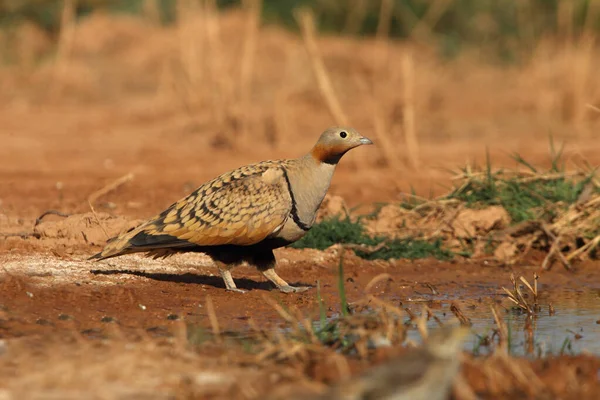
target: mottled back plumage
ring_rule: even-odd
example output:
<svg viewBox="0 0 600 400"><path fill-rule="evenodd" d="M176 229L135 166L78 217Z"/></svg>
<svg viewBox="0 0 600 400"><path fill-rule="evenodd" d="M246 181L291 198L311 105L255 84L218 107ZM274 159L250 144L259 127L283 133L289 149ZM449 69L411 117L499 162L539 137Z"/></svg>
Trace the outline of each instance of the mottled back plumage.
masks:
<svg viewBox="0 0 600 400"><path fill-rule="evenodd" d="M286 161L267 161L242 167L222 175L204 184L186 197L173 204L164 211L133 230L111 240L101 253L95 258L103 259L139 251L168 250L171 246L173 251L187 247L201 246L234 245L246 246L256 244L275 232L282 226L290 214L292 203L290 193L284 176ZM162 255L169 251L163 251Z"/></svg>
<svg viewBox="0 0 600 400"><path fill-rule="evenodd" d="M204 252L213 258L218 266L228 289L237 290L229 272L230 268L244 261L252 263L282 290L289 291L293 289L274 272L275 261L271 250L299 239L308 231L314 222L317 211L329 186L334 169L342 155L352 148L371 142L350 128L332 128L325 131L310 153L298 159L266 161L244 166L224 174L202 185L192 193L134 229L109 240L104 250L90 258L99 260L137 252L144 252L153 257L165 257L178 252L193 251Z"/></svg>

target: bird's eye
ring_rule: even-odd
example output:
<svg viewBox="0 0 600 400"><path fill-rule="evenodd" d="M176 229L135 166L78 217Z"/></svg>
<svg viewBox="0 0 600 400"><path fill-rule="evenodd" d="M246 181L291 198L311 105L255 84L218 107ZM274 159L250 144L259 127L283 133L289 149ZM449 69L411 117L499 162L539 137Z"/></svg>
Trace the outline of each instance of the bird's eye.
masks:
<svg viewBox="0 0 600 400"><path fill-rule="evenodd" d="M340 137L342 138L346 138L347 137L347 133L345 131L341 131L340 133Z"/></svg>

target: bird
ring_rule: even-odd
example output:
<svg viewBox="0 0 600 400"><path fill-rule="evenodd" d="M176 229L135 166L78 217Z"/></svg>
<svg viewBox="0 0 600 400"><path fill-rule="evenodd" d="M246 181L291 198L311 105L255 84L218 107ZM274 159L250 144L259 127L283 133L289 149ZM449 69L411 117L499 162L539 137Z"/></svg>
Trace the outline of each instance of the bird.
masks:
<svg viewBox="0 0 600 400"><path fill-rule="evenodd" d="M180 252L198 252L206 254L213 260L228 291L244 293L243 289L238 289L231 275L231 269L244 263L255 267L283 293L303 292L311 287L291 286L275 272L276 262L273 250L290 244L302 238L313 226L319 208L329 188L335 169L343 155L353 148L374 143L350 127L332 127L325 130L308 153L298 158L264 161L240 167L225 173L203 184L190 194L176 202L160 213L128 231L109 239L102 250L88 259L97 261L132 253L141 253L154 258L164 258Z"/></svg>
<svg viewBox="0 0 600 400"><path fill-rule="evenodd" d="M470 330L465 326L454 324L449 324L434 330L423 346L411 350L385 363L366 371L363 375L343 381L331 387L327 391L312 398L313 400L444 400L448 398L455 378L460 371L462 343Z"/></svg>

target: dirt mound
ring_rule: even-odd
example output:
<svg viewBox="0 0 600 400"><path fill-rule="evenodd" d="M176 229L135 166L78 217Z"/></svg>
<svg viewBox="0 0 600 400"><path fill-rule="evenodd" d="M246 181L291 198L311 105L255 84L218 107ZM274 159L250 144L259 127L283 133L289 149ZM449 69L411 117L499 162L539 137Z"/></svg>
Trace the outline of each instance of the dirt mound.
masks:
<svg viewBox="0 0 600 400"><path fill-rule="evenodd" d="M411 210L400 207L398 204L387 204L381 208L375 217L367 219L364 222L368 232L374 235L383 235L393 237L401 237L417 235L425 237L433 237L439 234L443 228L447 226L448 214L442 209L437 209L434 203L432 208L424 213L416 209Z"/></svg>
<svg viewBox="0 0 600 400"><path fill-rule="evenodd" d="M461 210L452 222L451 226L457 238L470 238L487 233L494 229L501 229L507 227L510 223L511 219L507 211L502 206L493 206L480 210L472 209L467 209Z"/></svg>
<svg viewBox="0 0 600 400"><path fill-rule="evenodd" d="M91 245L104 245L107 239L136 226L142 221L136 220L131 221L121 217L112 216L106 213L100 213L94 214L90 212L88 213L71 215L61 220L45 221L41 223L34 228L34 232L41 239L59 239L63 243L65 239L67 244L79 244L83 243Z"/></svg>
<svg viewBox="0 0 600 400"><path fill-rule="evenodd" d="M344 200L341 196L331 195L327 194L322 203L317 216L317 222L321 222L325 219L336 217L343 217L349 215L349 211Z"/></svg>

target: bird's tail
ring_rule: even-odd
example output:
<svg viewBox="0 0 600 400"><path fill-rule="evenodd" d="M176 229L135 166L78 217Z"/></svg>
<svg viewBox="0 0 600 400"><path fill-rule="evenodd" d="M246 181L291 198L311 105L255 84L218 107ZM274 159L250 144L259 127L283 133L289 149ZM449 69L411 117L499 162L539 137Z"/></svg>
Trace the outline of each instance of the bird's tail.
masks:
<svg viewBox="0 0 600 400"><path fill-rule="evenodd" d="M101 260L132 253L143 252L155 258L166 257L180 251L184 251L192 247L197 247L196 245L185 240L182 240L163 232L161 227L163 223L156 219L152 219L141 225L108 240L106 245L102 251L90 257L89 260Z"/></svg>
<svg viewBox="0 0 600 400"><path fill-rule="evenodd" d="M133 246L131 242L145 227L143 223L143 225L133 228L128 231L109 239L102 251L88 258L88 260L101 260L122 255L140 251Z"/></svg>

